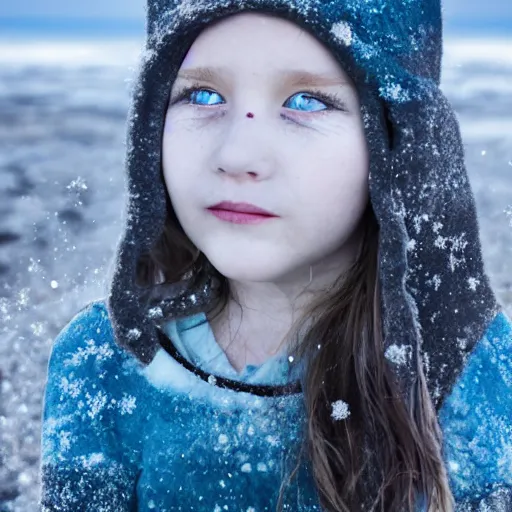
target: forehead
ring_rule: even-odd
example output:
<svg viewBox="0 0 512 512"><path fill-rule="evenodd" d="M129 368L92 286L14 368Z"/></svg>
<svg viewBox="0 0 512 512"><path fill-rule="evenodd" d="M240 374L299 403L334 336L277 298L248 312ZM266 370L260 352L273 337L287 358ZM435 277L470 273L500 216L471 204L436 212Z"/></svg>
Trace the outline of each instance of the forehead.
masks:
<svg viewBox="0 0 512 512"><path fill-rule="evenodd" d="M285 81L293 86L300 86L311 85L324 86L347 85L348 81L346 77L333 73L312 72L302 69L276 69L274 74L279 81ZM198 67L190 67L181 69L177 77L183 80L212 82L225 77L233 78L234 70L228 67L215 67L202 66Z"/></svg>
<svg viewBox="0 0 512 512"><path fill-rule="evenodd" d="M313 36L294 23L278 17L260 13L239 13L222 19L207 27L194 41L182 64L178 75L180 79L212 81L216 79L234 79L234 75L246 70L255 74L263 73L296 86L309 85L340 85L349 83L350 79L329 49Z"/></svg>

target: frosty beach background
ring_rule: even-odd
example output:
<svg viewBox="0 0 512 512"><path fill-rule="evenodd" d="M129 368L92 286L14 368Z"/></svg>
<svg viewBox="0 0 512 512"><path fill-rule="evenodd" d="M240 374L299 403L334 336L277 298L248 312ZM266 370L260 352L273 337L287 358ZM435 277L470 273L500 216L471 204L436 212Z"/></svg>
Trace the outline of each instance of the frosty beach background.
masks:
<svg viewBox="0 0 512 512"><path fill-rule="evenodd" d="M124 211L124 181L123 169L125 126L131 85L141 44L138 38L119 37L103 40L93 37L80 39L63 37L44 40L11 37L0 41L0 453L0 511L36 512L39 487L40 417L49 351L56 335L78 310L93 299L105 297L114 252L121 229ZM512 315L512 27L510 37L449 37L446 42L442 87L458 113L465 144L467 163L480 217L480 228L487 270L500 300Z"/></svg>

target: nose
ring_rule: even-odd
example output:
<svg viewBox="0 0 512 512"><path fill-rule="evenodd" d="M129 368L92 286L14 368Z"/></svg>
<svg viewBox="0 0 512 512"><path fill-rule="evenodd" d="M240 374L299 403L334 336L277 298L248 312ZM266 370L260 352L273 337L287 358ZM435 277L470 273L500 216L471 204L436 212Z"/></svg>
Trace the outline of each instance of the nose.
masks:
<svg viewBox="0 0 512 512"><path fill-rule="evenodd" d="M268 131L256 124L245 124L241 121L238 123L234 122L228 129L227 133L221 139L217 153L214 157L217 161L217 170L225 176L238 180L263 180L271 175L273 166L270 160L271 143L268 139ZM245 118L254 119L254 112L248 111Z"/></svg>

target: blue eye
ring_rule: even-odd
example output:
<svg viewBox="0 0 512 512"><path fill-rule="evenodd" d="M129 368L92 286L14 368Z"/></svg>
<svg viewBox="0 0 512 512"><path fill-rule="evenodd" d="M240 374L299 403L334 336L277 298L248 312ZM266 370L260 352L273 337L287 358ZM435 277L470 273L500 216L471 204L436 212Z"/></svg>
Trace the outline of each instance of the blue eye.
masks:
<svg viewBox="0 0 512 512"><path fill-rule="evenodd" d="M317 105L322 105L326 106L325 103L305 93L298 93L290 98L287 102L293 103L293 98L299 98L299 101L296 102L296 104L299 108L299 110L306 109L306 111L312 111L308 109ZM318 110L325 110L329 107L325 108L321 108ZM315 111L319 109L313 110Z"/></svg>
<svg viewBox="0 0 512 512"><path fill-rule="evenodd" d="M189 98L195 97L197 101L201 104L211 105L216 103L210 100L213 97L208 95L215 95L219 97L221 96L217 93L206 89L193 89L188 91L184 91L184 93L187 93ZM190 103L194 103L193 99ZM202 103L202 101L205 102L206 103Z"/></svg>

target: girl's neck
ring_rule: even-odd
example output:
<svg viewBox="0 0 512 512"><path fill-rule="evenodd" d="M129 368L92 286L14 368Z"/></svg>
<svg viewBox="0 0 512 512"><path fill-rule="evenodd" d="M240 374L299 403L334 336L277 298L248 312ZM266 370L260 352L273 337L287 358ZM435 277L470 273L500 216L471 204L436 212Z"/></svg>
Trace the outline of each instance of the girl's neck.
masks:
<svg viewBox="0 0 512 512"><path fill-rule="evenodd" d="M287 315L283 314L269 316L267 313L243 309L243 317L239 305L229 303L225 310L218 316L209 321L216 341L225 353L230 363L237 372L241 373L247 365L254 365L259 366L276 355L285 352L288 345L287 338L293 320L291 314Z"/></svg>
<svg viewBox="0 0 512 512"><path fill-rule="evenodd" d="M209 321L217 343L222 348L233 367L240 373L248 364L260 365L277 354L286 352L294 332L294 325L314 299L325 293L352 263L360 247L361 237L359 231L339 250L315 265L311 276L310 267L304 268L278 283L251 282L247 283L230 280L230 289L237 302L230 298L226 307L218 316Z"/></svg>

